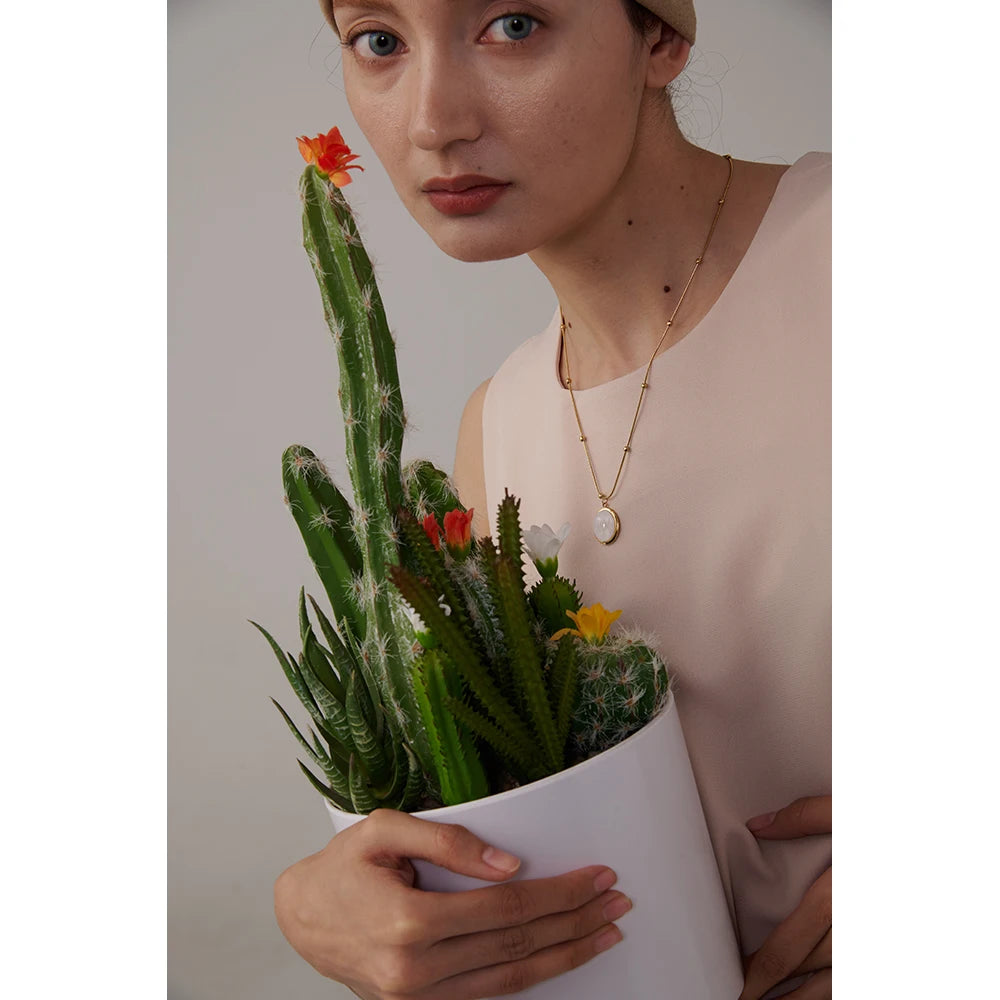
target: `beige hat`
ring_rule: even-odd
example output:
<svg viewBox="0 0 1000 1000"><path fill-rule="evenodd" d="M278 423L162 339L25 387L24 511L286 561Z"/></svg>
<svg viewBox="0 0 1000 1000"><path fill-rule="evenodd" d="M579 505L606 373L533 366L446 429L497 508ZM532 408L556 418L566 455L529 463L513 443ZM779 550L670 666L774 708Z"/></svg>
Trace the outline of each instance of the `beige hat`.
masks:
<svg viewBox="0 0 1000 1000"><path fill-rule="evenodd" d="M690 43L694 45L696 29L696 18L693 0L640 0L641 4L659 17ZM327 21L333 26L333 0L319 0L321 8Z"/></svg>

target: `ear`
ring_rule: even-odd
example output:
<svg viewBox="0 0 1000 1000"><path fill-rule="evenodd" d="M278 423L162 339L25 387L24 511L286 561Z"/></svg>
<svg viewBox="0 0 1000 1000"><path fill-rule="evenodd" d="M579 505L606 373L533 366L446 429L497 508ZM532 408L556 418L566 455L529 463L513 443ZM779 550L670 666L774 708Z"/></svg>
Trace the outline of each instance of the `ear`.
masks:
<svg viewBox="0 0 1000 1000"><path fill-rule="evenodd" d="M645 83L648 88L663 89L680 74L687 62L691 48L690 43L666 23L661 21L658 29L650 32L646 39L646 43L649 47L649 60Z"/></svg>

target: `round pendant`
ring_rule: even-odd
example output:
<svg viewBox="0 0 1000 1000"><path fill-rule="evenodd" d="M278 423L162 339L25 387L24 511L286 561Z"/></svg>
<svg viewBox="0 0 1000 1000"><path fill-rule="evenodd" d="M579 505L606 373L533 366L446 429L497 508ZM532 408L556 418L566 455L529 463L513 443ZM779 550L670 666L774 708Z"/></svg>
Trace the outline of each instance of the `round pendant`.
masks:
<svg viewBox="0 0 1000 1000"><path fill-rule="evenodd" d="M605 504L594 517L593 529L596 539L603 544L610 544L615 541L620 531L620 520L616 512Z"/></svg>

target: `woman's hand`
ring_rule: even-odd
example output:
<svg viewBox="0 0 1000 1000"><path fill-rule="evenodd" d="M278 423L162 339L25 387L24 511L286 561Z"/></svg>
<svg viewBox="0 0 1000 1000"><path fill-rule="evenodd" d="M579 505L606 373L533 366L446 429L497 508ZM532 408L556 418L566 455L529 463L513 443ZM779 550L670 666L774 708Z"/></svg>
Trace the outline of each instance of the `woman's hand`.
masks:
<svg viewBox="0 0 1000 1000"><path fill-rule="evenodd" d="M395 810L379 809L333 838L323 850L288 868L275 883L275 910L280 929L299 954L321 974L349 986L362 1000L463 1000L512 993L586 963L599 952L601 939L608 933L617 943L622 934L611 922L627 910L621 892L607 892L615 874L603 866L592 866L551 878L519 881L454 893L427 892L414 888L415 871L407 858L421 858L460 874L501 882L516 871L518 861L506 872L483 860L488 845L464 827L423 820Z"/></svg>
<svg viewBox="0 0 1000 1000"><path fill-rule="evenodd" d="M832 868L828 868L808 889L798 907L772 931L761 947L747 959L744 988L739 1000L758 1000L780 982L809 973L810 977L798 988L784 996L782 1000L828 1000L832 997ZM815 796L798 799L776 813L754 818L746 824L759 839L789 839L832 832L832 796Z"/></svg>

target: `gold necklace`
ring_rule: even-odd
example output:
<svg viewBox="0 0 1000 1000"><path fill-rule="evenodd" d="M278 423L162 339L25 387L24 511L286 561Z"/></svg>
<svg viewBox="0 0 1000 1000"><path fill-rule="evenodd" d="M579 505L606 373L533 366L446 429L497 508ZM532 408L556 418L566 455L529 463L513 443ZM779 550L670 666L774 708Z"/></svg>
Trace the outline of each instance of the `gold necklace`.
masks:
<svg viewBox="0 0 1000 1000"><path fill-rule="evenodd" d="M725 157L729 165L729 173L723 193L717 204L717 209L702 251L695 261L694 266L646 368L641 385L639 397L628 438L611 491L606 494L600 489L573 392L566 336L566 322L560 306L562 355L565 359L567 376L564 384L569 390L576 420L590 470L601 506L594 518L593 531L596 539L604 545L613 543L620 533L621 523L619 515L610 505L610 501L616 491L625 460L629 453L644 393L648 387L648 375L659 348L671 327L699 267L709 247L728 193L733 174L733 158L726 153Z"/></svg>

